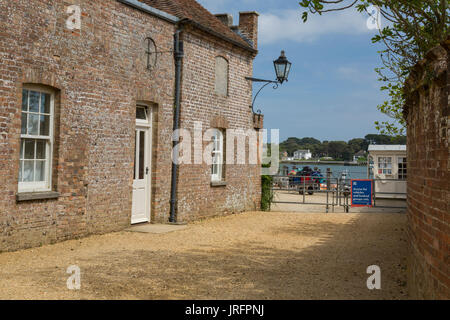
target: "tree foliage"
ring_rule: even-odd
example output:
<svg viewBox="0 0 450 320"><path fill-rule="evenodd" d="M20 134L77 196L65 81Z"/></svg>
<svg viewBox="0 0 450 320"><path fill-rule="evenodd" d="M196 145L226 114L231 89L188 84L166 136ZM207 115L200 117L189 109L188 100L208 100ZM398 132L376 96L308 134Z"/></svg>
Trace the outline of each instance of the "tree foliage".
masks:
<svg viewBox="0 0 450 320"><path fill-rule="evenodd" d="M372 38L372 43L383 43L385 49L379 52L381 57L381 66L375 70L379 76L379 80L386 84L381 87L381 91L387 91L390 99L377 107L380 111L390 117L394 121L376 122L377 129L382 133L393 135L399 135L405 133L405 123L401 113L404 103L404 83L409 74L412 67L419 61L424 58L425 54L432 48L445 40L449 33L449 5L447 0L301 0L300 5L306 9L301 17L305 23L309 14L322 14L327 12L344 10L354 8L360 12L367 11L371 6L375 6L383 19L383 23L378 27L379 33Z"/></svg>
<svg viewBox="0 0 450 320"><path fill-rule="evenodd" d="M354 155L360 151L367 151L370 144L387 145L399 144L403 145L406 144L406 137L400 135L394 136L390 136L382 134L369 134L362 138L358 138L352 139L347 142L343 141L322 141L312 138L299 138L291 137L280 144L280 152L282 157L284 152L287 152L289 156L292 156L295 151L300 150L310 150L314 158L331 157L336 160L342 160L347 161L352 160Z"/></svg>

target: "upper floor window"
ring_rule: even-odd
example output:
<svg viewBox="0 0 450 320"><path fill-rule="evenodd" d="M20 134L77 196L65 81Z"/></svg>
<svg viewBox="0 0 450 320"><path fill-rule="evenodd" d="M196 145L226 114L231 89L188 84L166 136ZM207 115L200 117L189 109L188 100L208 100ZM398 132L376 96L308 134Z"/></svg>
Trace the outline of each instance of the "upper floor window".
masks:
<svg viewBox="0 0 450 320"><path fill-rule="evenodd" d="M53 136L54 95L51 91L36 87L23 87L22 95L21 130L19 176L19 192L50 191L51 187L52 156Z"/></svg>
<svg viewBox="0 0 450 320"><path fill-rule="evenodd" d="M228 94L228 76L229 70L228 61L224 58L220 56L218 56L217 58L216 56L215 69L215 92L220 95L225 96L229 95Z"/></svg>
<svg viewBox="0 0 450 320"><path fill-rule="evenodd" d="M392 158L390 157L379 157L378 160L378 174L384 174L391 175L392 173Z"/></svg>

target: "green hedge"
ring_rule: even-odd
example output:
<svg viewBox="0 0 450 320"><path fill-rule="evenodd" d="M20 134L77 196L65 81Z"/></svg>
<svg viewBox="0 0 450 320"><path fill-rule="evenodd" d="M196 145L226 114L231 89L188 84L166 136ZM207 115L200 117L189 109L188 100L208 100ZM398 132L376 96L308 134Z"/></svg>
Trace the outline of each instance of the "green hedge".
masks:
<svg viewBox="0 0 450 320"><path fill-rule="evenodd" d="M262 178L261 185L262 189L261 204L261 210L264 211L270 211L272 200L273 202L273 195L272 188L273 176L263 175Z"/></svg>

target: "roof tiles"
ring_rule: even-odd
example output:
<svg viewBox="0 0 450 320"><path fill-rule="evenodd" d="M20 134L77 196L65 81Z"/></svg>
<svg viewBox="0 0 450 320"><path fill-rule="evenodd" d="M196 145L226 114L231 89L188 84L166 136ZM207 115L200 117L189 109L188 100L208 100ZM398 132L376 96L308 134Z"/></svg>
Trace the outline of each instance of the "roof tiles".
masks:
<svg viewBox="0 0 450 320"><path fill-rule="evenodd" d="M194 0L139 0L139 1L159 10L160 10L177 17L181 19L188 19L198 24L211 31L221 35L236 43L249 49L253 49L245 40L220 21L220 20L196 1Z"/></svg>

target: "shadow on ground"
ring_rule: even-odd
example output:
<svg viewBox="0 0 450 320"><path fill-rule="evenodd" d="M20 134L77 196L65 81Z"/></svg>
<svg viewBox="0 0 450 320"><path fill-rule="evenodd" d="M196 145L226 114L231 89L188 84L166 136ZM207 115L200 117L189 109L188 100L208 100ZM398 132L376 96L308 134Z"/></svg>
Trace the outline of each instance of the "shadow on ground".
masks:
<svg viewBox="0 0 450 320"><path fill-rule="evenodd" d="M188 230L162 236L119 233L118 237L125 239L132 237L143 242L140 249L116 249L108 245L97 251L95 255L78 255L77 262L82 270L82 290L77 292L70 291L57 284L65 281L68 277L50 263L34 270L34 275L22 280L36 290L44 290L47 296L38 298L106 299L407 299L405 268L406 244L403 226L405 220L403 215L375 215L369 214L353 215L345 220L328 219L326 215L316 223L310 219L318 214L301 216L279 213L259 213L252 217L253 223L257 223L259 214L265 222L264 227L255 226L255 230L245 230L245 222L239 223L240 216L207 223L222 223L210 237L194 243L192 236L202 225L194 225ZM376 264L382 268L382 290L369 291L365 281L369 276L366 272L367 266ZM231 234L222 235L220 231L235 226L243 228ZM9 277L23 277L24 268L20 268L8 274ZM171 240L175 235L186 240ZM158 246L158 241L165 242L164 246ZM248 233L244 239L240 238L242 233Z"/></svg>

